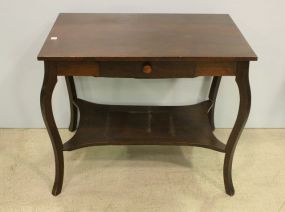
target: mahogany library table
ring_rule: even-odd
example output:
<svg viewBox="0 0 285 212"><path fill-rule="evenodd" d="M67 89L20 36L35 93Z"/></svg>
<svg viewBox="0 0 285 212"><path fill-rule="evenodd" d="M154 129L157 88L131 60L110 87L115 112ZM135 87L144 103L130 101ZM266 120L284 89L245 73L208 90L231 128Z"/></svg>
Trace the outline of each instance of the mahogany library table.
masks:
<svg viewBox="0 0 285 212"><path fill-rule="evenodd" d="M212 14L81 14L60 14L57 19L38 56L38 60L44 61L44 77L40 99L42 114L53 147L55 159L55 179L52 194L57 195L61 192L63 181L64 166L63 151L70 151L89 146L104 145L165 145L196 146L210 149L225 153L223 174L226 193L234 196L234 188L232 180L232 163L236 145L249 115L251 100L249 77L249 62L257 60L257 57L229 15ZM77 98L73 76L86 76L120 78L140 78L144 79L173 78L192 78L200 76L213 76L208 99L195 105L183 106L125 106L96 104ZM215 128L214 117L215 102L222 75L235 77L240 96L239 110L236 121L226 144L218 140L213 133ZM51 103L52 95L58 76L65 76L70 102L71 117L69 131L76 131L75 135L68 141L63 144L55 122ZM80 111L80 120L77 127L78 113Z"/></svg>

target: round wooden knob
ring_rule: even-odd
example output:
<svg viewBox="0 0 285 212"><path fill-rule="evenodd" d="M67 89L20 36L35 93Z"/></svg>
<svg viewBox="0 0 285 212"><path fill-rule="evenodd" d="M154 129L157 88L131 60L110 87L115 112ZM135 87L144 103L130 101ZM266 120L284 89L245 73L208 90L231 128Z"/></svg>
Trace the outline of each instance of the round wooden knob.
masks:
<svg viewBox="0 0 285 212"><path fill-rule="evenodd" d="M152 66L150 64L146 64L145 66L144 64L143 71L144 73L149 74L152 72Z"/></svg>

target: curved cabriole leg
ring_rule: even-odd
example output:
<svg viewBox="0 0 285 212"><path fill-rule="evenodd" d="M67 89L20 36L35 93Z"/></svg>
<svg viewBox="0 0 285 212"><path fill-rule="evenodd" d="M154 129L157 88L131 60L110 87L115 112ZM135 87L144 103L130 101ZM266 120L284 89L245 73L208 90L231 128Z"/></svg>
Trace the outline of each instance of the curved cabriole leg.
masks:
<svg viewBox="0 0 285 212"><path fill-rule="evenodd" d="M57 82L56 68L54 64L45 62L45 72L44 79L42 87L40 99L42 115L50 138L52 143L55 159L55 179L53 188L52 193L54 195L58 195L61 191L62 187L64 170L63 147L61 139L55 122L52 110L52 105L51 101L54 88Z"/></svg>
<svg viewBox="0 0 285 212"><path fill-rule="evenodd" d="M74 104L74 102L77 98L75 86L73 77L71 76L66 76L65 78L68 92L70 104L70 122L69 129L71 132L75 131L77 127L78 111L77 107Z"/></svg>
<svg viewBox="0 0 285 212"><path fill-rule="evenodd" d="M212 102L212 106L208 113L208 117L212 130L215 130L214 118L214 114L216 99L220 83L222 77L218 76L213 77L213 78L210 90L209 96L209 100Z"/></svg>
<svg viewBox="0 0 285 212"><path fill-rule="evenodd" d="M250 111L251 101L251 97L249 79L249 62L239 62L237 65L236 82L238 86L240 95L240 102L238 114L234 127L231 133L226 146L226 152L224 162L224 181L226 193L231 196L234 195L235 192L232 180L232 163L235 150L237 144L240 136L245 125Z"/></svg>

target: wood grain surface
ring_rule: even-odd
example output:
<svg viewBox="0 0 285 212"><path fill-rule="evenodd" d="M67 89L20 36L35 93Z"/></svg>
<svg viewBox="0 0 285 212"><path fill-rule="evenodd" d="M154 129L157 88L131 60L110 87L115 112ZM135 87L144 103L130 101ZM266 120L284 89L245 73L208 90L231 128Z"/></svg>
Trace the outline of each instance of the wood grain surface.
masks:
<svg viewBox="0 0 285 212"><path fill-rule="evenodd" d="M86 60L107 61L111 60L126 61L156 61L154 60L197 61L243 61L256 60L257 58L255 54L229 15L209 14L81 14L60 14L57 19L43 47L38 56L38 60Z"/></svg>

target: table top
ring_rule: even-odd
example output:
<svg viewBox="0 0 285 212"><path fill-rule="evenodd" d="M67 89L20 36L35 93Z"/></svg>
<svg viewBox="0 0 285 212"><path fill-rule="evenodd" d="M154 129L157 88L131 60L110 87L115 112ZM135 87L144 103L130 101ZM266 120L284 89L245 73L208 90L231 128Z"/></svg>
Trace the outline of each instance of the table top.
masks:
<svg viewBox="0 0 285 212"><path fill-rule="evenodd" d="M62 61L162 61L168 60L175 61L250 61L257 60L257 56L251 48L229 15L221 14L94 14L64 13L59 15L40 52L37 60Z"/></svg>

